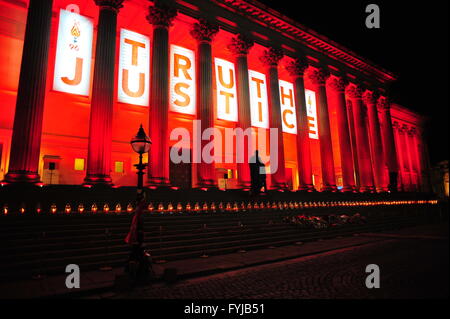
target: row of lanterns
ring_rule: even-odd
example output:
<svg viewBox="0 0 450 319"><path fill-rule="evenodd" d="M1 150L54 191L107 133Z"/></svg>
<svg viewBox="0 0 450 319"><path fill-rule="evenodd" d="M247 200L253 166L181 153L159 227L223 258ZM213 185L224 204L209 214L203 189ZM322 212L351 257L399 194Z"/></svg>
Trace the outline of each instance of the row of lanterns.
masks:
<svg viewBox="0 0 450 319"><path fill-rule="evenodd" d="M420 205L429 204L434 205L438 204L438 200L417 200L413 201L341 201L323 202L285 202L262 202L246 203L242 202L239 204L236 202L232 203L228 202L225 204L221 201L217 206L213 201L211 204L205 203L201 206L197 201L193 206L188 202L184 207L180 202L175 207L171 202L166 205L159 203L155 208L152 202L147 207L148 212L168 213L179 212L177 213L188 212L214 212L218 211L225 212L243 212L253 210L294 210L308 208L341 207L383 206L396 205ZM130 202L124 209L120 203L111 208L107 202L100 209L95 202L90 207L88 211L82 203L76 207L72 207L69 203L64 206L64 213L69 214L77 212L81 214L87 212L94 213L131 213L135 210L133 206ZM56 204L50 205L50 213L55 214L59 211ZM6 215L10 212L7 203L3 207L3 214ZM26 209L23 203L19 209L20 214L24 214ZM38 214L42 213L42 209L39 203L35 210Z"/></svg>

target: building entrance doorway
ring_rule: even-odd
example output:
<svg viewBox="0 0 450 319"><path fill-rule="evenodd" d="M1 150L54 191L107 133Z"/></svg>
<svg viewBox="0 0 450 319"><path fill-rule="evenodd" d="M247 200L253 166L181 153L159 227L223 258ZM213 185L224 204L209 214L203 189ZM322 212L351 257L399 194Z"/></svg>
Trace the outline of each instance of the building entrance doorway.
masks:
<svg viewBox="0 0 450 319"><path fill-rule="evenodd" d="M188 189L192 188L192 162L190 159L190 163L183 163L183 162L176 164L169 159L169 174L170 182L172 186L181 188L182 189ZM189 151L190 155L192 153ZM170 150L169 153L170 155Z"/></svg>

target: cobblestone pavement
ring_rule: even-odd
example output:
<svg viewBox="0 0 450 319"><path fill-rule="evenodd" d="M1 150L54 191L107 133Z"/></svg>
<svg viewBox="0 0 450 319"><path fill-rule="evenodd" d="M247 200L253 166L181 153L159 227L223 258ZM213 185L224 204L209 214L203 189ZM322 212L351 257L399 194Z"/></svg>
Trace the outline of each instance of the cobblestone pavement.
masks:
<svg viewBox="0 0 450 319"><path fill-rule="evenodd" d="M112 297L114 298L188 299L287 299L312 298L448 298L448 239L403 239L381 238L378 243L338 250L318 255L240 270L212 276L188 280L173 285L157 284ZM381 289L368 289L365 285L366 274L365 269L368 264L376 264L380 267L381 277Z"/></svg>

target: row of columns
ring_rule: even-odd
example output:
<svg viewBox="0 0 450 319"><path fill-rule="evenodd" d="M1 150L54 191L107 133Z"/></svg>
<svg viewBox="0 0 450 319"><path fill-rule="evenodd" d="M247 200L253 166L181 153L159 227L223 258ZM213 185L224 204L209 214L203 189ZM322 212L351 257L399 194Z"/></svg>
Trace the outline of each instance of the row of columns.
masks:
<svg viewBox="0 0 450 319"><path fill-rule="evenodd" d="M426 165L423 155L419 152L419 148L423 143L420 132L413 127L394 121L393 126L395 137L395 142L397 146L398 154L398 160L400 168L400 183L401 181L400 189L404 191L427 191L424 188L424 174L423 170Z"/></svg>
<svg viewBox="0 0 450 319"><path fill-rule="evenodd" d="M343 191L381 191L386 190L383 178L384 164L388 167L390 180L388 188L395 189L398 168L394 137L387 98L379 98L371 91L363 92L358 85L348 84L343 77L331 76L323 69L309 67L305 58L299 57L286 66L294 81L294 94L297 107L297 138L299 181L299 191L313 191L311 154L305 96L305 77L311 82L317 94L317 100L323 191L337 191L327 94L333 94L336 98L339 143L342 165ZM45 76L47 67L52 5L52 0L30 0L14 127L9 171L5 178L9 182L39 182L38 168L45 88ZM111 184L110 170L111 164L112 128L117 17L124 0L94 0L99 7L99 14L90 121L87 174L85 182L91 184ZM153 27L151 88L150 95L150 136L153 142L149 159L149 183L160 186L169 185L168 126L169 98L169 29L177 13L173 8L157 1L149 10L147 19ZM194 24L190 34L197 42L197 113L203 127L214 127L213 104L212 40L220 29L203 18ZM278 129L278 171L271 175L273 188L283 189L287 188L285 173L284 148L279 90L278 65L284 54L280 49L270 48L259 59L267 66L268 82L270 127ZM239 35L234 38L228 47L235 57L239 116L238 126L245 130L251 126L248 68L247 56L254 42L245 36ZM197 165L197 187L216 187L215 165L202 162ZM239 185L244 188L250 185L249 164L238 164ZM381 109L383 127L381 128L377 109ZM404 156L398 158L403 164ZM367 115L369 125L365 124Z"/></svg>

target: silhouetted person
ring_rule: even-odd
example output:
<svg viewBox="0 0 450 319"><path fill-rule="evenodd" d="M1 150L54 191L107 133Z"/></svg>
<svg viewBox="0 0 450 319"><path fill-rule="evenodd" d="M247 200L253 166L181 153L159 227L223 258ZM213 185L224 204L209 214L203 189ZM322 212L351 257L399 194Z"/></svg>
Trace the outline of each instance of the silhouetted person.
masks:
<svg viewBox="0 0 450 319"><path fill-rule="evenodd" d="M260 151L256 150L255 155L251 157L249 163L250 167L251 179L251 194L254 195L258 195L260 192L262 187L264 187L264 191L266 191L266 181L265 166L262 162L259 156L259 152Z"/></svg>
<svg viewBox="0 0 450 319"><path fill-rule="evenodd" d="M139 194L136 201L136 207L129 232L124 241L131 246L131 251L126 268L129 273L138 277L135 279L144 278L148 278L152 271L149 256L144 249L144 238L145 240L143 213L144 215L146 201L145 200L145 194ZM132 263L135 267L135 269L130 269Z"/></svg>

